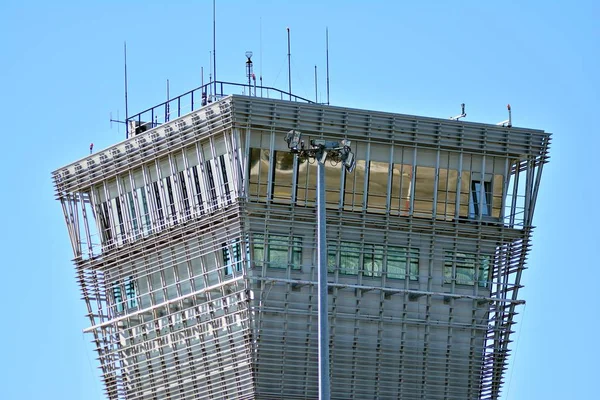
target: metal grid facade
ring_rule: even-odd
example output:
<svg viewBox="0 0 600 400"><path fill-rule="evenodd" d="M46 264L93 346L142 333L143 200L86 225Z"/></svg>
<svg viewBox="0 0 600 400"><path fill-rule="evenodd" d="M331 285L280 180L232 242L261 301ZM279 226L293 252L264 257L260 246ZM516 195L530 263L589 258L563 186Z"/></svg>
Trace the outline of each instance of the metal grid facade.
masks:
<svg viewBox="0 0 600 400"><path fill-rule="evenodd" d="M53 172L57 199L61 202L73 247L76 269L91 325L87 330L94 337L108 399L200 398L299 399L317 398L316 165L289 155L283 137L292 128L311 138L351 139L358 167L350 174L338 166L326 165L326 184L330 337L332 398L397 398L494 399L500 395L516 307L524 302L517 296L533 229L531 223L543 166L548 158L549 134L539 131L232 95Z"/></svg>

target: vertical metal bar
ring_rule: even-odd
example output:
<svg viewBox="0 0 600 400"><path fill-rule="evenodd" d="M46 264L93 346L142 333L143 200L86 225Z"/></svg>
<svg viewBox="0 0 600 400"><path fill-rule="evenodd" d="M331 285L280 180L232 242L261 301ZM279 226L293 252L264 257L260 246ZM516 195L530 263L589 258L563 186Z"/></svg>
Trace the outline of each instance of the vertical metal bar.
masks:
<svg viewBox="0 0 600 400"><path fill-rule="evenodd" d="M131 192L133 200L135 218L137 221L137 231L135 228L135 223L134 226L134 238L138 236L139 232L143 232L142 225L141 208L139 204L135 182L134 176L131 169L128 172L128 176L131 189Z"/></svg>
<svg viewBox="0 0 600 400"><path fill-rule="evenodd" d="M524 206L524 226L527 225L527 226L531 225L530 208L531 194L533 190L535 163L531 158L527 160L526 177L525 195Z"/></svg>
<svg viewBox="0 0 600 400"><path fill-rule="evenodd" d="M515 171L513 183L513 190L511 202L511 207L509 227L513 228L516 221L516 213L517 199L519 183L520 169L520 161L516 159L515 166Z"/></svg>
<svg viewBox="0 0 600 400"><path fill-rule="evenodd" d="M142 174L144 182L144 186L143 190L146 192L146 196L148 208L148 212L150 216L152 226L148 227L150 233L156 232L155 228L157 224L158 218L158 213L157 206L155 203L155 199L152 193L151 187L152 183L151 177L147 165L142 165Z"/></svg>
<svg viewBox="0 0 600 400"><path fill-rule="evenodd" d="M481 174L480 180L479 201L478 208L478 212L476 217L478 221L481 221L483 217L483 209L482 204L486 204L489 213L492 204L487 204L486 194L485 189L485 176L486 158L485 153L482 157L480 174ZM490 213L486 215L492 215Z"/></svg>
<svg viewBox="0 0 600 400"><path fill-rule="evenodd" d="M543 158L544 157L540 157L539 166L537 167L537 171L535 181L535 183L530 201L530 209L529 213L530 217L530 226L531 224L534 213L538 191L539 187L544 163Z"/></svg>
<svg viewBox="0 0 600 400"><path fill-rule="evenodd" d="M505 162L503 176L503 186L501 196L502 196L501 201L501 206L499 218L501 222L504 222L506 212L505 214L506 203L508 192L508 188L510 181L510 166L509 157L505 158Z"/></svg>
<svg viewBox="0 0 600 400"><path fill-rule="evenodd" d="M361 207L361 211L366 211L368 206L368 187L370 176L370 161L371 143L370 140L367 144L366 154L365 161L365 169L363 187L363 194ZM370 117L369 119L369 125L370 123Z"/></svg>
<svg viewBox="0 0 600 400"><path fill-rule="evenodd" d="M386 214L389 214L391 209L391 203L393 176L394 151L395 146L392 144L390 146L388 170L387 182L386 197Z"/></svg>
<svg viewBox="0 0 600 400"><path fill-rule="evenodd" d="M436 160L434 180L433 189L433 194L432 215L433 219L437 219L437 209L438 195L439 177L440 161L441 153L439 147L436 152Z"/></svg>
<svg viewBox="0 0 600 400"><path fill-rule="evenodd" d="M318 333L319 343L319 400L330 400L329 359L329 344L328 321L328 309L327 266L326 218L325 205L325 165L318 161L317 202L317 211L318 215L317 226L318 235L317 240L318 270L318 315L319 329Z"/></svg>
<svg viewBox="0 0 600 400"><path fill-rule="evenodd" d="M291 202L294 206L295 205L297 200L298 182L299 168L299 163L298 156L294 154L293 165L292 186L292 193Z"/></svg>
<svg viewBox="0 0 600 400"><path fill-rule="evenodd" d="M416 172L417 162L416 164L417 156L417 147L413 147L413 151L412 166L410 186L408 196L410 196L409 201L409 216L413 216L414 206L414 195L412 194L416 193L415 187L416 177Z"/></svg>
<svg viewBox="0 0 600 400"><path fill-rule="evenodd" d="M460 151L459 156L458 164L457 179L456 193L455 206L455 213L454 218L457 219L460 217L461 198L462 194L462 184L463 162L463 155L464 155L463 151ZM468 215L468 209L467 211L467 217ZM467 205L468 208L468 202Z"/></svg>

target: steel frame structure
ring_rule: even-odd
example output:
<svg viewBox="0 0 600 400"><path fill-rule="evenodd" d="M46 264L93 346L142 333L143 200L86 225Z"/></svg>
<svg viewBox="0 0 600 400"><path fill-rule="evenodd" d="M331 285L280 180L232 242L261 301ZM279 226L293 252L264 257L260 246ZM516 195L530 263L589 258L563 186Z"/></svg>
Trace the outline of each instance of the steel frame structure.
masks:
<svg viewBox="0 0 600 400"><path fill-rule="evenodd" d="M325 166L327 220L331 398L394 398L497 399L500 394L517 307L524 302L517 296L533 231L532 220L543 167L548 160L550 135L543 131L232 95L133 135L129 139L55 171L53 177L73 248L74 262L90 325L108 398L112 399L271 398L317 398L317 245L315 200L316 166L286 157L285 133L294 128L313 138L332 140L350 139L356 146L357 167L353 173Z"/></svg>

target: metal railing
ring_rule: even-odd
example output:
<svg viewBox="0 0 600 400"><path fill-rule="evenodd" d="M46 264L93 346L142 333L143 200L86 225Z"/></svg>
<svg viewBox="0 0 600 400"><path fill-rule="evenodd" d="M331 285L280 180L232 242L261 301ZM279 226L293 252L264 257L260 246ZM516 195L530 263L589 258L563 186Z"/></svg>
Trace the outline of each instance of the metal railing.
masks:
<svg viewBox="0 0 600 400"><path fill-rule="evenodd" d="M126 137L129 137L131 127L129 123L134 122L136 129L147 130L169 121L173 118L178 118L201 107L216 101L230 94L234 94L238 91L246 95L274 99L285 100L315 104L315 102L300 96L272 87L251 85L220 81L211 82L182 94L141 112L127 117L125 121L126 125Z"/></svg>

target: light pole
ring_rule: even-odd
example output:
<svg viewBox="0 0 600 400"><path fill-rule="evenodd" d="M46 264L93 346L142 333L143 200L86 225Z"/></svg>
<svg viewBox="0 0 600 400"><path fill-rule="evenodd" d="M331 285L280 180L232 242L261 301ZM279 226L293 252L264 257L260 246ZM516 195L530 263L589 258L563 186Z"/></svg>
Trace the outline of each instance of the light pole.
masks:
<svg viewBox="0 0 600 400"><path fill-rule="evenodd" d="M355 166L355 159L350 147L350 141L345 139L338 141L310 140L310 147L306 147L299 131L292 130L287 133L285 139L291 152L299 157L316 159L317 163L317 249L318 283L318 309L319 387L319 400L330 400L329 357L328 301L327 272L326 214L325 207L325 163L328 159L334 162L342 162L348 172L352 172Z"/></svg>

